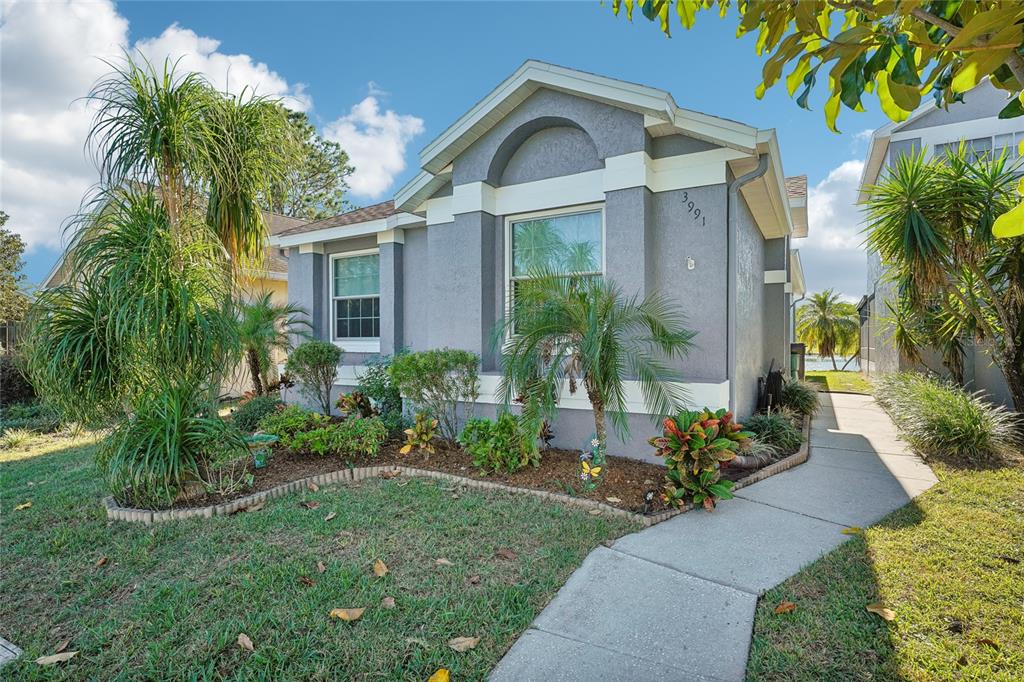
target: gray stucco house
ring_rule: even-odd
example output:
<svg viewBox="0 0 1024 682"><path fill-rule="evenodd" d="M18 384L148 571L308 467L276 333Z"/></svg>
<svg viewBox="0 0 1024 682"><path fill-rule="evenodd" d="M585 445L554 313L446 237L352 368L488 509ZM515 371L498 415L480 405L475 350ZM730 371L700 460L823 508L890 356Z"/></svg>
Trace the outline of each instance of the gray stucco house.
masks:
<svg viewBox="0 0 1024 682"><path fill-rule="evenodd" d="M1010 163L1018 161L1018 145L1024 140L1024 118L999 119L998 113L1006 104L1006 93L985 81L964 95L964 101L942 110L931 103L923 105L903 122L888 124L873 132L860 184L859 202L868 201L867 188L875 184L900 155L924 153L926 157L944 154L947 148L957 148L963 141L974 154L1007 154ZM925 369L942 374L946 373L938 353L923 352L923 366L903 358L892 343L888 304L894 303L897 293L894 284L886 278L886 267L876 252L868 252L867 292L858 306L861 320L861 373L869 377L896 371ZM965 339L964 380L970 390L984 390L992 400L1012 408L1013 401L1004 377L990 357L987 342L976 343L973 339Z"/></svg>
<svg viewBox="0 0 1024 682"><path fill-rule="evenodd" d="M698 347L677 368L695 404L733 407L742 416L755 410L758 378L774 359L777 367L788 364L793 293L803 294L802 270L790 239L807 235L806 178L785 178L775 132L680 108L666 91L529 60L421 151L419 173L389 201L281 232L271 242L288 253L288 299L309 309L315 334L346 349L338 390L350 390L365 359L405 347L416 350L447 346L471 350L481 355L482 388L476 412L491 415L497 408L495 393L500 370L491 341L492 329L536 248L535 232L540 224L579 255L569 270L611 278L628 292L661 292L686 310ZM554 444L577 448L594 429L587 399L581 392L563 399ZM645 440L656 431L635 385L630 384L633 442L609 444L611 453L646 458L650 449Z"/></svg>

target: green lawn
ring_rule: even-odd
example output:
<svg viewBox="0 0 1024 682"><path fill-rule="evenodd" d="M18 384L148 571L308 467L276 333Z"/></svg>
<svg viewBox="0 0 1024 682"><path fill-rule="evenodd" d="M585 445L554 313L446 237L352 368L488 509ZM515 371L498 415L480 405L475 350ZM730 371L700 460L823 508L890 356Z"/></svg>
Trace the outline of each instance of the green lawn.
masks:
<svg viewBox="0 0 1024 682"><path fill-rule="evenodd" d="M145 526L107 522L99 501L105 493L92 462L92 446L40 436L24 451L0 451L3 525L0 634L25 649L25 657L2 670L5 679L266 679L271 680L388 679L424 680L441 666L449 668L455 681L482 679L593 547L635 529L629 522L565 508L522 496L461 490L427 479L374 481L274 499L260 512ZM69 663L44 669L32 661L53 652L65 640L80 654ZM368 607L360 621L348 623L328 618L331 608ZM462 636L481 637L477 648L458 654L446 645L449 639ZM235 642L242 631L253 640L255 652L244 651ZM391 571L381 579L373 575L374 560L382 559ZM381 606L384 597L395 598L394 610ZM495 556L498 549L512 550L513 559ZM300 506L302 500L320 503L315 511ZM28 500L31 508L14 510Z"/></svg>
<svg viewBox="0 0 1024 682"><path fill-rule="evenodd" d="M851 371L806 371L805 376L806 380L819 386L820 390L830 391L869 394L872 390L870 385L859 372Z"/></svg>
<svg viewBox="0 0 1024 682"><path fill-rule="evenodd" d="M1024 468L1013 467L984 471L966 471L933 464L940 484L765 595L758 606L747 677L752 680L1024 680ZM864 609L867 604L881 601L895 612L895 619L888 623ZM773 609L784 600L797 604L793 613L776 615Z"/></svg>

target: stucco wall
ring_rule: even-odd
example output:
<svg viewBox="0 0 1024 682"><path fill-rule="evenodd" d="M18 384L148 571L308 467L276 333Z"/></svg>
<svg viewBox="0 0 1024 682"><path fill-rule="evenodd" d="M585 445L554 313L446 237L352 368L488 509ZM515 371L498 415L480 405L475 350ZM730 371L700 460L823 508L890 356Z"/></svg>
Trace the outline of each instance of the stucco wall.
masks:
<svg viewBox="0 0 1024 682"><path fill-rule="evenodd" d="M512 154L500 176L500 184L503 186L568 175L602 168L604 164L599 157L597 149L590 137L582 130L568 126L557 126L536 131L522 143Z"/></svg>
<svg viewBox="0 0 1024 682"><path fill-rule="evenodd" d="M765 373L768 360L766 347L769 343L769 319L781 317L784 304L782 296L783 285L777 284L769 287L774 290L770 299L764 282L765 260L765 242L743 198L739 194L737 204L737 228L736 233L737 293L736 386L736 401L735 410L741 419L756 411L757 401L757 378Z"/></svg>

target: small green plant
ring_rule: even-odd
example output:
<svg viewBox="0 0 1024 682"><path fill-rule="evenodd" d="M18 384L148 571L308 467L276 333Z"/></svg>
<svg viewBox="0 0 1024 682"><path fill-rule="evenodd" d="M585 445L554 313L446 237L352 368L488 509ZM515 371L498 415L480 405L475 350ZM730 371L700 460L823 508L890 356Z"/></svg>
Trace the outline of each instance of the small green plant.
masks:
<svg viewBox="0 0 1024 682"><path fill-rule="evenodd" d="M324 415L306 410L297 405L288 405L280 407L260 420L259 425L259 430L265 433L278 436L283 446L290 439L300 432L316 429L330 422Z"/></svg>
<svg viewBox="0 0 1024 682"><path fill-rule="evenodd" d="M495 421L482 418L473 418L469 419L459 436L459 443L472 457L474 465L483 471L503 471L512 473L530 464L538 467L540 460L540 454L537 445L538 429L536 420L532 420L503 411Z"/></svg>
<svg viewBox="0 0 1024 682"><path fill-rule="evenodd" d="M62 417L56 409L45 403L38 402L29 404L12 404L5 408L0 409L0 433L12 429L24 429L38 433L50 433L59 429L62 423Z"/></svg>
<svg viewBox="0 0 1024 682"><path fill-rule="evenodd" d="M251 458L248 452L240 456L237 451L226 451L215 456L203 466L201 473L203 486L207 493L227 496L232 495L252 486L255 477L248 471Z"/></svg>
<svg viewBox="0 0 1024 682"><path fill-rule="evenodd" d="M10 450L21 447L30 441L36 435L31 431L24 428L7 429L0 437L0 449Z"/></svg>
<svg viewBox="0 0 1024 682"><path fill-rule="evenodd" d="M874 381L875 398L889 413L908 442L925 456L939 456L958 463L981 463L1019 455L1022 448L1021 417L1003 407L991 404L979 393L970 393L954 385L913 372L887 374Z"/></svg>
<svg viewBox="0 0 1024 682"><path fill-rule="evenodd" d="M372 399L379 410L382 418L391 431L396 431L401 427L403 406L402 397L398 386L392 378L389 369L394 359L389 356L367 361L365 369L359 378L358 391Z"/></svg>
<svg viewBox="0 0 1024 682"><path fill-rule="evenodd" d="M810 416L817 411L819 404L818 393L815 387L808 382L796 380L788 380L783 383L780 399L780 405L806 417Z"/></svg>
<svg viewBox="0 0 1024 682"><path fill-rule="evenodd" d="M336 402L336 405L343 416L350 418L367 418L380 415L379 411L372 403L368 396L359 391L340 394Z"/></svg>
<svg viewBox="0 0 1024 682"><path fill-rule="evenodd" d="M469 404L471 410L479 394L478 364L479 356L468 351L445 348L426 351L400 354L392 360L389 371L394 382L402 394L408 398L421 410L425 411L437 421L440 435L447 440L453 442L457 439L458 429L457 409L460 402Z"/></svg>
<svg viewBox="0 0 1024 682"><path fill-rule="evenodd" d="M308 399L317 404L325 415L330 415L331 403L330 393L337 376L337 368L344 354L342 350L332 343L318 340L310 340L302 343L292 351L287 362L287 372L294 375L300 383L300 390Z"/></svg>
<svg viewBox="0 0 1024 682"><path fill-rule="evenodd" d="M291 450L319 455L336 454L345 456L362 455L373 456L387 437L387 428L379 418L371 417L364 419L354 419L336 423L328 423L308 431L301 431L286 439L282 438L281 443Z"/></svg>
<svg viewBox="0 0 1024 682"><path fill-rule="evenodd" d="M436 452L432 441L437 436L438 420L421 411L416 414L414 423L411 428L405 429L407 442L400 450L400 454L409 454L414 448L430 453Z"/></svg>
<svg viewBox="0 0 1024 682"><path fill-rule="evenodd" d="M664 457L668 471L662 497L668 503L677 507L683 504L687 496L710 511L719 499L731 499L732 481L721 481L720 465L735 458L739 451L750 446L751 432L743 430L742 425L733 421L733 414L724 409L713 411L706 408L702 411L683 411L676 417L669 417L663 420L663 436L650 439L650 444L655 447L657 456Z"/></svg>
<svg viewBox="0 0 1024 682"><path fill-rule="evenodd" d="M244 433L253 433L259 426L260 421L283 405L282 401L275 396L266 395L253 397L240 404L233 413L232 420L235 426Z"/></svg>
<svg viewBox="0 0 1024 682"><path fill-rule="evenodd" d="M784 411L773 411L773 412L753 415L746 420L744 426L747 430L753 433L757 441L771 445L784 453L799 448L803 440L802 433L795 425L790 417Z"/></svg>

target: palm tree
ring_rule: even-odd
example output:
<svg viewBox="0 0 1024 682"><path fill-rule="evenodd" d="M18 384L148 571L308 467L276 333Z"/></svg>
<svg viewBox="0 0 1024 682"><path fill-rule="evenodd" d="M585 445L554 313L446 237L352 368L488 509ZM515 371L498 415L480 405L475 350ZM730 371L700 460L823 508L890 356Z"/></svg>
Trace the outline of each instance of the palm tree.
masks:
<svg viewBox="0 0 1024 682"><path fill-rule="evenodd" d="M304 318L306 311L300 306L292 304L276 304L272 302L272 296L269 292L258 297L254 302L241 305L238 332L239 338L245 362L249 371L256 395L263 395L266 389L265 379L271 363L271 357L274 350L288 351L291 347L293 337L309 335L302 327L310 327L310 323Z"/></svg>
<svg viewBox="0 0 1024 682"><path fill-rule="evenodd" d="M971 335L991 341L991 358L1002 371L1017 410L1024 410L1024 236L995 239L992 231L997 217L1011 210L1019 202L1016 190L1020 162L1009 163L1006 156L973 158L962 144L956 151L949 150L944 157L925 159L923 154L901 156L877 186L868 189L866 244L878 254L890 280L896 285L907 313L924 322L937 306L945 321L938 329L941 348L955 343L958 335Z"/></svg>
<svg viewBox="0 0 1024 682"><path fill-rule="evenodd" d="M811 296L808 302L798 310L797 336L811 348L816 350L821 357L830 357L834 370L838 370L835 358L835 353L846 354L856 352L859 339L859 318L855 305L840 300L832 288Z"/></svg>
<svg viewBox="0 0 1024 682"><path fill-rule="evenodd" d="M676 414L687 397L680 387L664 380L673 373L666 364L674 358L682 358L690 349L694 333L684 328L684 316L658 295L626 297L615 284L601 277L571 277L547 271L534 271L529 279L519 283L509 314L497 325L495 341L502 341L503 374L499 389L506 403L519 396L526 399L527 410L553 416L565 384L572 395L581 383L591 404L597 440L602 451L607 445L606 415L621 438L629 436L625 383L631 377L639 381L645 402L654 415Z"/></svg>

